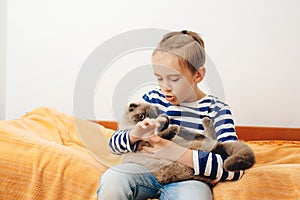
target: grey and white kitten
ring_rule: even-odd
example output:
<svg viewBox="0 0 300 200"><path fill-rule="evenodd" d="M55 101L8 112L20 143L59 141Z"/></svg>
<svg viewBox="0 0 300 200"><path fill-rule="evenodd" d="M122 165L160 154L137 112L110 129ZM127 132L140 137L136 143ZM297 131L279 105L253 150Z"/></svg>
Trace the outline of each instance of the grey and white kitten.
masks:
<svg viewBox="0 0 300 200"><path fill-rule="evenodd" d="M204 132L202 133L194 132L177 125L169 125L169 118L165 115L160 115L160 117L165 117L167 121L161 125L156 134L165 139L171 140L180 145L193 150L200 150L220 154L226 156L227 158L224 162L224 169L230 171L236 171L248 169L254 165L255 161L255 155L251 148L243 142L237 141L221 143L216 141L216 134L211 119L205 116L202 120L202 124L204 128ZM124 163L133 162L145 166L161 184L165 184L187 180L200 180L212 185L215 181L208 177L195 175L193 169L183 164L163 159L156 159L148 157L141 150L136 152L131 152L123 155L122 162ZM119 125L119 128L123 130L132 129L138 122L143 120L147 117L151 118L155 118L159 117L157 108L146 103L131 103L125 112Z"/></svg>

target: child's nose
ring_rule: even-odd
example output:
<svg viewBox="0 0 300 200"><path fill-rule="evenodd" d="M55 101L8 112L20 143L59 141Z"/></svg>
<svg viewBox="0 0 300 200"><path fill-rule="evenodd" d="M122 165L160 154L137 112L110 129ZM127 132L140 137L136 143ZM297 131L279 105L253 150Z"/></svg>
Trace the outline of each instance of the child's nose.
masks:
<svg viewBox="0 0 300 200"><path fill-rule="evenodd" d="M172 90L171 84L167 81L164 81L164 82L160 84L161 89L164 90L168 91Z"/></svg>

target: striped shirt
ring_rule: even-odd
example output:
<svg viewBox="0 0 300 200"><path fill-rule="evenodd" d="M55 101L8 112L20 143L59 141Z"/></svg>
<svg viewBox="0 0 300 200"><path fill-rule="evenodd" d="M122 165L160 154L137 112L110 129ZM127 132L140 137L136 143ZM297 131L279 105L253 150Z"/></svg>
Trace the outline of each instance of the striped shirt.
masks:
<svg viewBox="0 0 300 200"><path fill-rule="evenodd" d="M204 131L202 124L202 117L209 117L213 122L216 133L217 140L221 142L232 141L238 140L235 130L234 121L229 106L212 95L208 95L198 101L190 103L181 103L180 106L170 104L165 98L160 89L154 89L143 96L143 100L155 106L159 109L159 114L165 114L169 116L170 120L170 124L174 124L182 126L188 129L200 132ZM199 150L193 150L193 155L194 175L208 176L216 181L235 180L240 179L243 174L243 171L235 172L225 171L223 164L226 158L225 156ZM117 130L111 138L109 143L111 149L114 153L121 154L132 151L137 151L138 144L130 145L129 136L129 130Z"/></svg>

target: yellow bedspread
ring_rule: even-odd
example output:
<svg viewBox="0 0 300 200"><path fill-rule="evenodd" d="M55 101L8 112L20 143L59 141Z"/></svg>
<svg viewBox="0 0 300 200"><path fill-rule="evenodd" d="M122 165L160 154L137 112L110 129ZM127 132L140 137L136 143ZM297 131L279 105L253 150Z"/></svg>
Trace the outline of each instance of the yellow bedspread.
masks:
<svg viewBox="0 0 300 200"><path fill-rule="evenodd" d="M214 199L230 200L235 199L248 200L277 200L281 199L288 200L300 200L300 142L292 141L254 141L248 143L254 150L256 157L256 163L253 168L251 168L245 172L244 176L239 181L230 181L219 183L213 188L214 195Z"/></svg>
<svg viewBox="0 0 300 200"><path fill-rule="evenodd" d="M67 199L96 199L96 192L98 181L101 175L107 168L107 163L113 164L118 163L119 158L112 155L107 147L107 140L105 135L110 135L113 131L88 121L78 119L59 113L54 110L45 108L39 108L28 113L20 119L8 121L0 121L0 199L26 199L31 200L35 199L39 200L44 199L50 200ZM95 138L98 146L89 145L95 156L86 149L83 140L90 137ZM98 156L103 159L97 159ZM77 130L81 131L80 135Z"/></svg>
<svg viewBox="0 0 300 200"><path fill-rule="evenodd" d="M19 119L13 120L0 121L0 199L39 199L55 200L60 199L96 199L96 192L99 179L102 173L110 166L118 163L121 158L110 153L107 142L113 131L86 120L77 119L48 108L38 108L28 113ZM238 181L218 183L213 190L215 200L224 199L300 199L300 142L276 141L262 142L249 142L257 155L257 164L245 173L242 179Z"/></svg>

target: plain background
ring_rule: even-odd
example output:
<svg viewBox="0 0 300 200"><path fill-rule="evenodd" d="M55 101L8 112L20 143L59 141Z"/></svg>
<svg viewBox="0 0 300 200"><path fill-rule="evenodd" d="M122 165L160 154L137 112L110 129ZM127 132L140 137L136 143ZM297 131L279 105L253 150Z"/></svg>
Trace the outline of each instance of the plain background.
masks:
<svg viewBox="0 0 300 200"><path fill-rule="evenodd" d="M19 118L28 111L38 107L50 107L67 114L73 115L73 93L77 75L83 63L93 50L113 36L124 32L142 28L159 28L173 30L187 29L201 33L206 43L206 52L213 61L222 80L225 93L225 101L231 106L237 125L291 127L300 127L299 60L300 34L300 0L254 0L250 1L232 0L209 1L199 0L147 1L133 0L129 1L113 0L108 1L90 0L83 1L59 0L46 1L42 0L12 0L6 1L0 0L1 4L0 39L1 43L0 54L0 119L14 119ZM125 56L113 64L114 69L105 81L113 86L126 72L126 66L120 71L118 65L137 66L150 63L150 52L142 51ZM95 94L95 111L98 119L115 120L111 106L112 87L101 88Z"/></svg>

